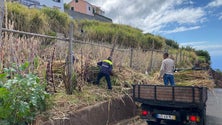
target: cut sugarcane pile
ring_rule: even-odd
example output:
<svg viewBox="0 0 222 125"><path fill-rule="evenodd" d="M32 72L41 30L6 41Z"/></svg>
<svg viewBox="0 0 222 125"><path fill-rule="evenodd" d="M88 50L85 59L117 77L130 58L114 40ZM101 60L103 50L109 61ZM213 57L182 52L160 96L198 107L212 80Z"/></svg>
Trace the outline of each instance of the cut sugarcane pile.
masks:
<svg viewBox="0 0 222 125"><path fill-rule="evenodd" d="M187 71L184 71L175 73L175 80L177 85L194 86L204 86L210 89L214 88L215 85L213 80L210 76L208 71L204 70L197 71L195 70L191 70Z"/></svg>

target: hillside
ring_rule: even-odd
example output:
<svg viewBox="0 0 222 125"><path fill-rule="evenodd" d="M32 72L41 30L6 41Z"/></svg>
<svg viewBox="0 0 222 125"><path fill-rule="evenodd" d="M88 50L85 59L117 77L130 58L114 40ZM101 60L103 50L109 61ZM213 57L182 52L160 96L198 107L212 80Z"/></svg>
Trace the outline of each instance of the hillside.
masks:
<svg viewBox="0 0 222 125"><path fill-rule="evenodd" d="M29 32L45 34L54 36L58 33L62 33L66 36L68 36L69 27L69 23L72 22L74 23L74 35L76 39L85 41L86 40L94 41L101 43L118 44L118 46L126 48L140 48L144 50L153 49L164 51L169 50L174 54L175 54L180 50L184 52L191 60L192 65L196 62L202 63L203 62L210 62L209 54L206 52L203 54L189 46L180 48L176 41L165 38L148 33L144 35L141 30L125 25L100 22L95 21L81 20L74 20L70 19L68 15L57 10L48 8L44 8L40 10L36 9L30 9L26 7L16 3L12 3L8 2L6 7L7 9L7 19L6 17L7 22L4 23L4 27L8 28L12 28L16 30L26 31Z"/></svg>

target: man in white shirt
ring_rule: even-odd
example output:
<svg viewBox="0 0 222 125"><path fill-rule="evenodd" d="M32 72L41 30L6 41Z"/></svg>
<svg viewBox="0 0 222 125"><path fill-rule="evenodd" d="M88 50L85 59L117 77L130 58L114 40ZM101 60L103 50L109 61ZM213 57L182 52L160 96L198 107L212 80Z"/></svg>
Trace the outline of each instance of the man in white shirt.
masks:
<svg viewBox="0 0 222 125"><path fill-rule="evenodd" d="M160 74L159 79L162 78L163 78L164 84L166 87L169 83L170 81L171 86L174 86L175 85L174 78L174 74L175 64L173 59L169 58L169 54L168 53L164 53L163 55L164 61L163 59L162 64L160 70Z"/></svg>

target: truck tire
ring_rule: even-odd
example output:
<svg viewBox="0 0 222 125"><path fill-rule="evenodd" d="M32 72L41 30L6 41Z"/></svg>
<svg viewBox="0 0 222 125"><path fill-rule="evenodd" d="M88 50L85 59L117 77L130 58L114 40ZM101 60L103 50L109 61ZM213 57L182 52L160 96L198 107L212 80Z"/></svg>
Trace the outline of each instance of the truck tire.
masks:
<svg viewBox="0 0 222 125"><path fill-rule="evenodd" d="M204 108L201 112L201 118L202 116L201 121L201 125L206 125L206 107L204 107Z"/></svg>

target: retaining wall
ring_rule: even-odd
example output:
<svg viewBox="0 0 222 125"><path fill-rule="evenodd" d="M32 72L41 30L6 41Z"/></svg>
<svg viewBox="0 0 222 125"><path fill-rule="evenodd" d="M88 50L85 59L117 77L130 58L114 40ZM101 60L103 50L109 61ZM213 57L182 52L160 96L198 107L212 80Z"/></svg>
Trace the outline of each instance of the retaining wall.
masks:
<svg viewBox="0 0 222 125"><path fill-rule="evenodd" d="M97 104L92 106L86 107L80 110L73 112L68 115L67 119L59 119L47 121L43 123L39 122L37 122L42 124L40 125L111 125L117 123L122 120L131 118L135 116L136 116L136 107L131 97L127 96L123 96L122 98L113 99L109 101L100 103Z"/></svg>

